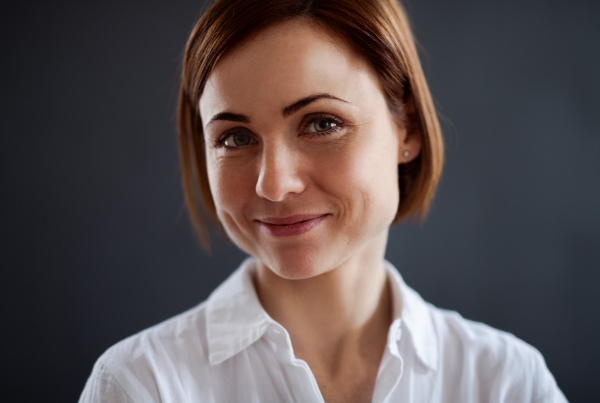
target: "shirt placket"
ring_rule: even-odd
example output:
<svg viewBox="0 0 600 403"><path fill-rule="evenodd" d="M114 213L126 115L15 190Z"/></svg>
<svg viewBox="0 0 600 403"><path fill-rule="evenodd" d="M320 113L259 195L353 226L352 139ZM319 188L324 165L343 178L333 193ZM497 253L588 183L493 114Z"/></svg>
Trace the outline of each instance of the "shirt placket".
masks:
<svg viewBox="0 0 600 403"><path fill-rule="evenodd" d="M278 360L284 365L289 379L290 395L294 397L294 402L319 403L325 403L315 378L307 363L303 360L295 358L289 335L281 325L274 323L267 332L267 337L277 346L276 353Z"/></svg>
<svg viewBox="0 0 600 403"><path fill-rule="evenodd" d="M385 403L390 402L390 398L397 387L403 374L403 360L400 354L398 347L402 334L402 323L400 319L396 319L392 324L388 336L388 343L379 369L372 401L374 403Z"/></svg>

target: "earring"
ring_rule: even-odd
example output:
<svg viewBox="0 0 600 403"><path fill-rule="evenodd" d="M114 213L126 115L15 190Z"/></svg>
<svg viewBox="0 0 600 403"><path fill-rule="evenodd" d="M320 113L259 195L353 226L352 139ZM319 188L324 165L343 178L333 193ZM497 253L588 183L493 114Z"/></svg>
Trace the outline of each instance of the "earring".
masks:
<svg viewBox="0 0 600 403"><path fill-rule="evenodd" d="M403 157L406 158L408 158L410 154L411 153L407 150L406 149L403 153Z"/></svg>

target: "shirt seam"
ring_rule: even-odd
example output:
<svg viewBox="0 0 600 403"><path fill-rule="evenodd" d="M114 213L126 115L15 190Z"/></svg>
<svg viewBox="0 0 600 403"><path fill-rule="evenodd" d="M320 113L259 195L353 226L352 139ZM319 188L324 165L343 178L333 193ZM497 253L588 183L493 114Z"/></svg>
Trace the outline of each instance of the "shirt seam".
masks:
<svg viewBox="0 0 600 403"><path fill-rule="evenodd" d="M121 389L125 394L130 401L134 403L137 401L133 399L133 398L123 386L119 380L114 373L113 373L105 362L99 362L99 366L104 368L109 375L113 378L116 383Z"/></svg>

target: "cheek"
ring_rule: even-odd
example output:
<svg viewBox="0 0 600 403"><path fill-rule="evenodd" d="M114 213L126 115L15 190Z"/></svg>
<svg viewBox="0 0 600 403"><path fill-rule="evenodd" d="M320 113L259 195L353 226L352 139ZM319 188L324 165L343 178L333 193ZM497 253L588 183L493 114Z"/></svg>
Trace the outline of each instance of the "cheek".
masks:
<svg viewBox="0 0 600 403"><path fill-rule="evenodd" d="M323 171L329 174L321 176L329 181L326 186L340 199L344 210L343 214L347 216L350 221L357 223L357 227L384 226L389 226L395 216L399 201L399 193L397 163L397 143L392 135L387 134L383 131L378 132L374 131L370 133L364 133L340 152L335 158L331 158Z"/></svg>
<svg viewBox="0 0 600 403"><path fill-rule="evenodd" d="M250 193L254 192L252 177L254 170L244 166L241 166L242 160L230 160L214 158L207 158L208 164L207 168L208 172L210 189L213 196L219 217L223 221L223 215L228 215L235 216L243 211L243 206L251 197Z"/></svg>

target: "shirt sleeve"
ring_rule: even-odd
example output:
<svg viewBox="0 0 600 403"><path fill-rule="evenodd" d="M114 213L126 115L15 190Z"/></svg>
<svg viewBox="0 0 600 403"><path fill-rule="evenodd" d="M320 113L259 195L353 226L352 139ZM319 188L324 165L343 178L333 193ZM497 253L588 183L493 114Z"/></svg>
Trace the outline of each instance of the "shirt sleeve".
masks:
<svg viewBox="0 0 600 403"><path fill-rule="evenodd" d="M92 373L87 381L78 403L135 403L108 369L100 360L95 365Z"/></svg>
<svg viewBox="0 0 600 403"><path fill-rule="evenodd" d="M533 395L533 403L566 403L567 399L559 388L553 376L547 367L544 359L540 352L535 349L534 364L534 370L536 374Z"/></svg>

